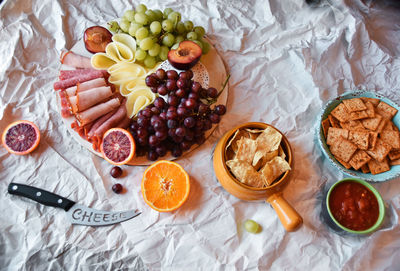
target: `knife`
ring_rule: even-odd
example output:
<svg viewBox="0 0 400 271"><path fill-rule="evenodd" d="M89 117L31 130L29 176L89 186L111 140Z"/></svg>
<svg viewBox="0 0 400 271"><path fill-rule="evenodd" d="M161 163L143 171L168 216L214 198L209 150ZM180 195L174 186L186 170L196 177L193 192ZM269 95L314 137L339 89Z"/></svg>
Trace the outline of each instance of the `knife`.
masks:
<svg viewBox="0 0 400 271"><path fill-rule="evenodd" d="M11 194L25 197L47 206L51 206L61 208L67 212L67 216L72 224L91 226L104 226L119 223L135 217L142 213L137 210L132 210L120 212L114 212L98 210L87 207L53 193L35 187L17 183L10 183L8 187L8 192Z"/></svg>

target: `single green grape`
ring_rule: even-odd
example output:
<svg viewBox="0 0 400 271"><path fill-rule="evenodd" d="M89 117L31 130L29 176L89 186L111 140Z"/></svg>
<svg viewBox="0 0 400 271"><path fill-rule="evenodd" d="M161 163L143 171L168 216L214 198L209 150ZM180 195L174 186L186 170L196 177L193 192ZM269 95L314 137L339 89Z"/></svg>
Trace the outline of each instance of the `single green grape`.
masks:
<svg viewBox="0 0 400 271"><path fill-rule="evenodd" d="M163 14L161 10L157 9L153 10L154 14L155 12L155 17L157 21L161 21L163 18Z"/></svg>
<svg viewBox="0 0 400 271"><path fill-rule="evenodd" d="M148 29L146 27L142 27L140 28L136 31L135 36L138 40L142 40L147 37L148 37L149 33Z"/></svg>
<svg viewBox="0 0 400 271"><path fill-rule="evenodd" d="M116 33L120 28L119 24L115 21L112 21L108 23L108 27L111 32Z"/></svg>
<svg viewBox="0 0 400 271"><path fill-rule="evenodd" d="M147 15L146 15L143 13L136 13L135 16L135 20L136 22L141 24L144 25L148 24L148 20L149 22Z"/></svg>
<svg viewBox="0 0 400 271"><path fill-rule="evenodd" d="M195 26L193 30L198 36L198 38L200 38L204 36L205 34L205 29L201 26L196 26L196 28Z"/></svg>
<svg viewBox="0 0 400 271"><path fill-rule="evenodd" d="M160 33L162 29L161 23L158 21L153 21L150 25L150 30L153 34L157 34L156 35Z"/></svg>
<svg viewBox="0 0 400 271"><path fill-rule="evenodd" d="M151 37L148 37L144 38L144 39L140 41L140 49L148 51L146 50L148 50L153 46L154 42L152 38Z"/></svg>
<svg viewBox="0 0 400 271"><path fill-rule="evenodd" d="M199 45L203 52L203 45L201 41L197 40L191 40L194 42L198 45Z"/></svg>
<svg viewBox="0 0 400 271"><path fill-rule="evenodd" d="M166 10L165 8L163 13L164 17L166 17L167 18L169 14L173 12L174 11L170 8L166 8Z"/></svg>
<svg viewBox="0 0 400 271"><path fill-rule="evenodd" d="M175 43L179 43L178 44L183 41L185 40L183 36L179 35L175 37Z"/></svg>
<svg viewBox="0 0 400 271"><path fill-rule="evenodd" d="M244 222L244 226L245 230L251 233L257 233L259 231L260 227L258 223L253 220L252 220L249 219Z"/></svg>
<svg viewBox="0 0 400 271"><path fill-rule="evenodd" d="M186 29L183 22L179 22L177 23L175 29L176 27L176 32L179 34L184 34L186 31Z"/></svg>
<svg viewBox="0 0 400 271"><path fill-rule="evenodd" d="M139 4L136 8L136 12L141 13L145 13L145 12L147 9L147 7L143 4Z"/></svg>
<svg viewBox="0 0 400 271"><path fill-rule="evenodd" d="M155 57L156 56L160 53L161 47L158 43L154 43L154 44L152 48L148 50L148 54L151 56Z"/></svg>
<svg viewBox="0 0 400 271"><path fill-rule="evenodd" d="M129 21L125 20L121 20L120 24L119 24L121 29L123 30L121 31L128 32L131 24Z"/></svg>
<svg viewBox="0 0 400 271"><path fill-rule="evenodd" d="M135 53L135 59L139 61L141 61L145 59L147 55L146 51L139 49L137 49Z"/></svg>
<svg viewBox="0 0 400 271"><path fill-rule="evenodd" d="M168 47L170 47L174 44L175 40L175 38L171 33L167 33L162 39L162 44Z"/></svg>
<svg viewBox="0 0 400 271"><path fill-rule="evenodd" d="M179 47L179 43L175 43L171 48L171 49L175 50Z"/></svg>
<svg viewBox="0 0 400 271"><path fill-rule="evenodd" d="M162 29L167 32L172 32L174 29L174 25L172 21L167 19L165 20L163 20L162 23Z"/></svg>
<svg viewBox="0 0 400 271"><path fill-rule="evenodd" d="M144 60L144 65L148 68L154 68L155 64L156 66L156 61L154 57L149 55L148 54Z"/></svg>
<svg viewBox="0 0 400 271"><path fill-rule="evenodd" d="M134 10L129 10L125 11L125 12L123 16L125 18L129 21L132 22L134 20L135 12Z"/></svg>
<svg viewBox="0 0 400 271"><path fill-rule="evenodd" d="M193 40L197 40L198 38L198 36L195 32L191 31L193 32L189 32L186 37L188 38L186 39Z"/></svg>
<svg viewBox="0 0 400 271"><path fill-rule="evenodd" d="M185 21L184 24L187 32L188 32L192 31L193 27L194 26L192 21L188 20L189 21Z"/></svg>
<svg viewBox="0 0 400 271"><path fill-rule="evenodd" d="M147 10L145 13L145 15L147 15L149 22L150 23L156 20L156 15L153 10Z"/></svg>
<svg viewBox="0 0 400 271"><path fill-rule="evenodd" d="M202 47L202 52L203 54L207 54L209 51L211 47L209 43L203 40L201 41L203 46Z"/></svg>
<svg viewBox="0 0 400 271"><path fill-rule="evenodd" d="M178 12L174 11L172 12L168 15L168 19L172 21L175 24L179 22L180 22L181 18L181 14Z"/></svg>
<svg viewBox="0 0 400 271"><path fill-rule="evenodd" d="M129 29L128 33L129 31L129 35L134 36L136 35L137 30L141 28L142 26L141 24L135 23L132 22L130 25Z"/></svg>
<svg viewBox="0 0 400 271"><path fill-rule="evenodd" d="M163 61L165 61L168 57L169 48L168 47L163 45L163 47L162 45L160 49L159 58Z"/></svg>

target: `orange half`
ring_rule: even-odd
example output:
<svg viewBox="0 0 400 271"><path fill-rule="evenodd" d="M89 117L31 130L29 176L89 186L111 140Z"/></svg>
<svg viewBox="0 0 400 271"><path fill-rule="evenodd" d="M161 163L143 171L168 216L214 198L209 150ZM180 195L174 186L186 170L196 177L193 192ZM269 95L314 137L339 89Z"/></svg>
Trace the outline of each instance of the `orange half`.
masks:
<svg viewBox="0 0 400 271"><path fill-rule="evenodd" d="M144 200L150 207L159 212L167 212L175 210L181 206L187 199L190 191L190 185L189 176L185 170L180 165L175 162L165 160L161 160L154 163L145 170L141 185L141 189Z"/></svg>
<svg viewBox="0 0 400 271"><path fill-rule="evenodd" d="M126 130L122 128L110 128L104 135L100 147L103 157L106 160L110 163L114 165L123 165L129 162L133 157L135 153L136 147L135 142L131 134Z"/></svg>
<svg viewBox="0 0 400 271"><path fill-rule="evenodd" d="M36 149L40 141L40 132L37 126L33 123L29 121L25 120L20 120L12 123L7 126L3 133L2 138L2 142L7 151L14 154L20 155L24 155L29 153ZM21 144L25 144L25 146L21 148Z"/></svg>

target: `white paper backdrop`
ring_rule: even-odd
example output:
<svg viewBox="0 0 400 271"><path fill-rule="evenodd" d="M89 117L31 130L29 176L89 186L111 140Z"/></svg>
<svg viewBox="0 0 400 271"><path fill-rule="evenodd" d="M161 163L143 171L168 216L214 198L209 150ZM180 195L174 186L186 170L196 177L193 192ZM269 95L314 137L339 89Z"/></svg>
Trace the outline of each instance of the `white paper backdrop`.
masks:
<svg viewBox="0 0 400 271"><path fill-rule="evenodd" d="M42 139L38 149L30 155L21 157L9 154L0 147L0 211L3 215L0 221L0 269L11 270L251 270L398 270L400 265L400 235L399 218L400 208L400 179L374 185L381 193L388 206L388 212L382 229L368 237L353 237L338 235L327 226L321 215L323 193L327 186L344 176L328 164L314 141L315 121L321 107L327 100L348 90L365 89L376 91L399 103L400 61L400 6L397 1L359 0L350 1L316 0L309 4L302 0L236 1L223 0L217 1L146 1L148 8L170 7L181 12L183 17L205 27L210 39L221 55L231 76L228 103L228 112L210 139L195 151L178 160L191 176L191 190L188 201L174 213L156 213L143 202L140 191L140 183L145 167L124 167L125 175L120 181L127 189L127 193L118 196L110 190L114 180L109 176L110 165L75 143L67 131L57 110L56 97L52 87L60 67L58 55L62 48L69 49L80 39L85 28L122 16L123 12L139 1L35 1L10 0L2 2L0 10L0 131L12 121L22 119L33 120L41 129ZM271 123L285 133L292 145L295 157L295 171L284 195L303 217L305 223L296 233L285 232L272 208L266 204L240 201L229 194L219 185L212 168L212 151L218 139L230 128L247 121L259 121ZM141 209L144 213L135 219L111 227L93 228L70 225L61 210L44 206L7 194L7 184L12 181L35 185L95 208L109 210ZM244 231L241 223L248 218L256 220L264 230L255 236Z"/></svg>

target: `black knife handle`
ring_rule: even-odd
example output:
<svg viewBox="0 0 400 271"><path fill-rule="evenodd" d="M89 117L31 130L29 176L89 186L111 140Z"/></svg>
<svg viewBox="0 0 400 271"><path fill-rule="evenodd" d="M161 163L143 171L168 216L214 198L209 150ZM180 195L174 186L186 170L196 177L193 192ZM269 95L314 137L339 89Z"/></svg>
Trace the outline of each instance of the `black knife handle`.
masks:
<svg viewBox="0 0 400 271"><path fill-rule="evenodd" d="M8 192L11 194L22 196L33 200L39 203L49 206L58 207L63 209L67 211L76 203L68 199L47 191L31 186L26 185L17 183L10 183L8 187Z"/></svg>

